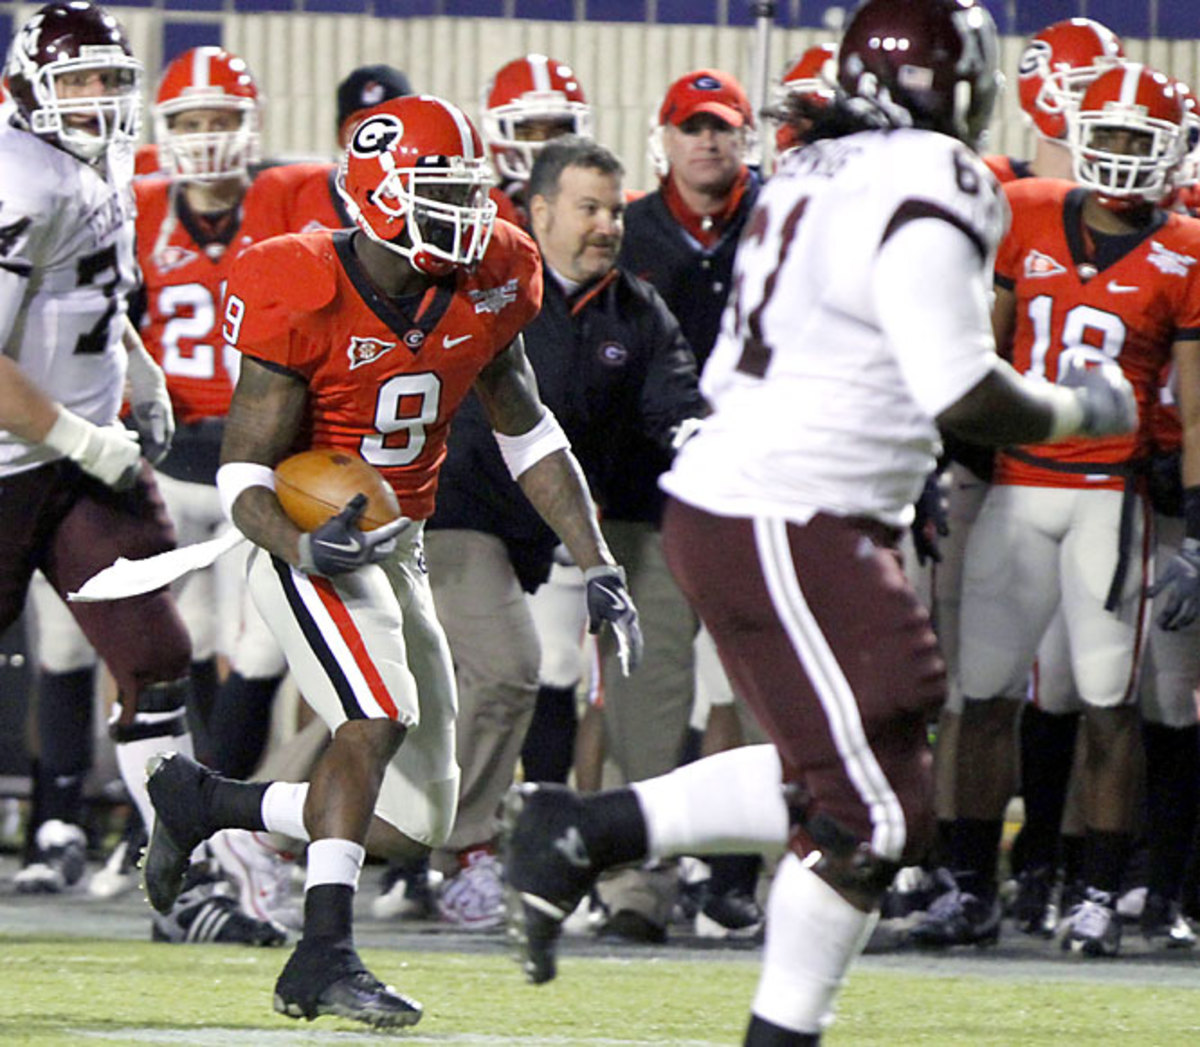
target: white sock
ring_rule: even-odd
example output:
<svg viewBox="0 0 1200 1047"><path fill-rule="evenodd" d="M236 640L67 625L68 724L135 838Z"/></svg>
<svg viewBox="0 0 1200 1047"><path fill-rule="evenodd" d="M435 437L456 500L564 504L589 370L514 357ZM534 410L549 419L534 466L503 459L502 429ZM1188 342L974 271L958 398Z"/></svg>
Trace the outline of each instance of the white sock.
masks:
<svg viewBox="0 0 1200 1047"><path fill-rule="evenodd" d="M119 742L114 746L117 765L124 783L147 828L153 826L155 814L148 793L146 782L147 773L146 766L151 757L164 752L178 752L190 757L194 756L190 734L168 735Z"/></svg>
<svg viewBox="0 0 1200 1047"><path fill-rule="evenodd" d="M316 886L328 884L348 885L356 891L365 856L364 846L352 841L338 838L323 838L308 844L305 891Z"/></svg>
<svg viewBox="0 0 1200 1047"><path fill-rule="evenodd" d="M281 834L302 841L308 841L311 837L304 823L303 815L309 784L304 783L277 782L270 783L264 793L261 805L261 810L264 826L267 831Z"/></svg>
<svg viewBox="0 0 1200 1047"><path fill-rule="evenodd" d="M876 921L877 915L865 913L851 905L792 853L781 859L772 885L767 907L767 928L760 979L752 1007L752 1013L781 1028L809 1034L819 1034L833 1019L833 1001L852 960L858 955Z"/></svg>
<svg viewBox="0 0 1200 1047"><path fill-rule="evenodd" d="M667 774L632 784L646 820L650 856L656 857L701 852L710 854L784 850L789 834L789 815L783 798L781 764L774 745L764 744L724 751L683 766Z"/></svg>

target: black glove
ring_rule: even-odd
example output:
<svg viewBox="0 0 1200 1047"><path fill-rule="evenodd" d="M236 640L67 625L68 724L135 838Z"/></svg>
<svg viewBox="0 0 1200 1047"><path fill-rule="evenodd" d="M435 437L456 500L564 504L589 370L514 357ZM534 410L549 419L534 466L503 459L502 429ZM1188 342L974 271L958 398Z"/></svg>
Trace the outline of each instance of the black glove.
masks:
<svg viewBox="0 0 1200 1047"><path fill-rule="evenodd" d="M1156 623L1164 630L1173 631L1186 627L1195 619L1200 608L1200 540L1193 538L1184 538L1180 549L1172 558L1161 575L1147 593L1152 598L1164 593L1164 603L1156 618Z"/></svg>
<svg viewBox="0 0 1200 1047"><path fill-rule="evenodd" d="M939 538L949 536L948 511L947 501L941 487L941 475L936 470L929 475L915 505L915 516L911 526L911 531L914 549L919 565L924 566L927 562L941 563L942 557L939 548Z"/></svg>
<svg viewBox="0 0 1200 1047"><path fill-rule="evenodd" d="M310 533L302 534L299 544L300 568L303 572L329 576L340 574L371 564L378 563L395 551L395 537L412 524L412 520L402 516L387 524L368 532L361 531L355 524L368 504L367 495L360 493L353 497L338 514Z"/></svg>
<svg viewBox="0 0 1200 1047"><path fill-rule="evenodd" d="M605 622L610 623L618 645L618 655L623 673L627 675L638 666L642 658L644 643L637 610L627 591L625 573L621 566L604 566L591 567L585 571L586 597L590 633L597 634Z"/></svg>

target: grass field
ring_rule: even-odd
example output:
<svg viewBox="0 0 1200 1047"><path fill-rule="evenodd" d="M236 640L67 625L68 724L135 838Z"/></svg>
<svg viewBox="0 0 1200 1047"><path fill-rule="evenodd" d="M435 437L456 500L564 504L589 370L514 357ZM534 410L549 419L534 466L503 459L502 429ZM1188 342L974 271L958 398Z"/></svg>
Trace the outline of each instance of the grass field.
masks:
<svg viewBox="0 0 1200 1047"><path fill-rule="evenodd" d="M425 1016L416 1028L393 1034L376 1034L354 1023L325 1018L311 1024L293 1022L272 1013L271 987L287 953L215 946L179 947L130 942L0 936L0 1046L60 1047L102 1044L232 1047L295 1044L367 1044L386 1039L418 1044L531 1045L602 1047L667 1044L683 1047L740 1043L758 967L748 959L614 959L567 957L556 982L536 989L523 983L513 963L502 955L362 949L374 972L425 1003ZM945 977L856 968L842 997L838 1022L826 1037L828 1046L903 1047L908 1044L1018 1047L1024 1045L1192 1047L1200 1043L1200 969L1196 989L1005 977Z"/></svg>

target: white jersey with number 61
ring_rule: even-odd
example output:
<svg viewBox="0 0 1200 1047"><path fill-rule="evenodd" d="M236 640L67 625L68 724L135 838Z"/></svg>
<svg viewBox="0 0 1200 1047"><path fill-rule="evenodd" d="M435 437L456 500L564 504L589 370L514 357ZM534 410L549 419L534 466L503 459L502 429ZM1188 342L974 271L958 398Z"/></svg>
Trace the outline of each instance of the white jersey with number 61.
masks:
<svg viewBox="0 0 1200 1047"><path fill-rule="evenodd" d="M992 259L1007 222L1008 211L999 187L976 155L949 137L923 130L867 131L797 149L766 185L744 230L720 337L702 375L702 390L714 409L696 436L685 444L662 485L683 501L722 515L782 517L803 522L818 510L903 525L940 448L934 418L981 380L996 361L987 304Z"/></svg>

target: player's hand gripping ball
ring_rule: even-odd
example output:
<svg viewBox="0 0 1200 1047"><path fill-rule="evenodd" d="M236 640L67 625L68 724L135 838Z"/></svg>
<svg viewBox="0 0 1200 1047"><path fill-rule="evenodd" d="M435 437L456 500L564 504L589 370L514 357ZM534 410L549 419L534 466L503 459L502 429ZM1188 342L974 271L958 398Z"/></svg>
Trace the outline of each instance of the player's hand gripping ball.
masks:
<svg viewBox="0 0 1200 1047"><path fill-rule="evenodd" d="M280 462L275 469L276 494L286 514L301 531L312 532L342 511L357 494L366 495L367 504L354 523L361 531L368 532L394 521L401 516L400 506L392 488L377 470L353 452L332 448L315 448L294 455Z"/></svg>

